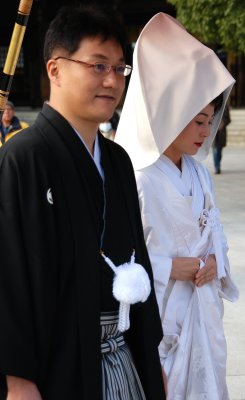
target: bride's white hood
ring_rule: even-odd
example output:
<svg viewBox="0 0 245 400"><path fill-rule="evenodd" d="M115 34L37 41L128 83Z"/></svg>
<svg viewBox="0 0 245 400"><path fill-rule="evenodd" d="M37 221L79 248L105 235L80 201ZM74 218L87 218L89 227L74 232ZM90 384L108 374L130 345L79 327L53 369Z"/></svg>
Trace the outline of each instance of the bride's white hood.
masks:
<svg viewBox="0 0 245 400"><path fill-rule="evenodd" d="M182 25L172 17L164 13L158 13L149 21L142 31L136 43L133 59L133 70L117 130L115 141L124 147L130 156L135 169L143 168L155 162L164 151L195 116L215 98L223 92L223 105L215 117L211 129L211 133L197 153L196 158L202 160L206 157L218 128L225 104L235 81L231 75L213 51L188 33Z"/></svg>

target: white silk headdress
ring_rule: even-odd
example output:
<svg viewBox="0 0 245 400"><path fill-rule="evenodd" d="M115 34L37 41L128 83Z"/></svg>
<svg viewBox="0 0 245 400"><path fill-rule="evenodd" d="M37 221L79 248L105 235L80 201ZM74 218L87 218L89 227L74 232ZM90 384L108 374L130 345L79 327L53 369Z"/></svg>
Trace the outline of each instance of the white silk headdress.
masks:
<svg viewBox="0 0 245 400"><path fill-rule="evenodd" d="M218 95L223 93L223 105L215 117L211 129L211 133L197 153L196 158L202 160L206 157L218 128L225 104L235 81L231 75L213 51L188 33L182 25L172 17L164 13L158 13L148 22L142 31L136 43L133 59L133 68L115 139L129 154L135 169L140 169L154 163L192 119Z"/></svg>

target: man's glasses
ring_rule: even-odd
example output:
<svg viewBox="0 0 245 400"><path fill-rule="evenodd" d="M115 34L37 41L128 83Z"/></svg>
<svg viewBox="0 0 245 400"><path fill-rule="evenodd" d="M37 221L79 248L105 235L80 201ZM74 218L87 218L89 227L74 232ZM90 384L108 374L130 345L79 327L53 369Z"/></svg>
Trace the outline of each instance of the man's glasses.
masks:
<svg viewBox="0 0 245 400"><path fill-rule="evenodd" d="M112 69L114 70L116 74L123 76L129 76L132 70L132 67L128 65L120 64L115 66L109 65L111 64L97 62L92 64L79 60L77 60L61 56L54 58L54 60L63 59L85 65L88 67L93 68L96 73L101 75L109 73Z"/></svg>

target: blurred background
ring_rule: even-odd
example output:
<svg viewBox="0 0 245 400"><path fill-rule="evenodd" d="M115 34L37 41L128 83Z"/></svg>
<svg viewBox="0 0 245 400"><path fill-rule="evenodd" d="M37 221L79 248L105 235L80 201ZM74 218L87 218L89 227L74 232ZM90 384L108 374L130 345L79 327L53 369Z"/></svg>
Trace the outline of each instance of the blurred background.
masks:
<svg viewBox="0 0 245 400"><path fill-rule="evenodd" d="M128 36L128 63L131 63L134 45L141 30L151 17L158 12L165 12L177 18L195 36L214 50L235 78L236 82L230 97L230 105L234 108L245 107L245 2L237 0L189 0L104 0L104 4L107 4L116 11L125 25ZM49 87L43 62L42 53L44 35L50 21L62 5L80 2L71 0L34 0L13 81L9 98L14 102L17 107L28 107L32 109L40 108L49 95ZM0 67L2 72L10 42L20 0L9 0L6 4L5 11L0 11ZM89 0L80 0L81 3L89 3Z"/></svg>

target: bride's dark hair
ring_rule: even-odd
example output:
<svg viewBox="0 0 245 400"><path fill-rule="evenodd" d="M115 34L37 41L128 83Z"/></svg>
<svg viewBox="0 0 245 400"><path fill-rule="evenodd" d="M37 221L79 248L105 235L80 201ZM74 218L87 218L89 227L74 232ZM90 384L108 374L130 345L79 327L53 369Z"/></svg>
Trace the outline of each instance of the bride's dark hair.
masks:
<svg viewBox="0 0 245 400"><path fill-rule="evenodd" d="M215 114L219 111L222 106L223 102L223 93L220 94L220 95L213 99L210 103L212 105L214 105L214 114Z"/></svg>

